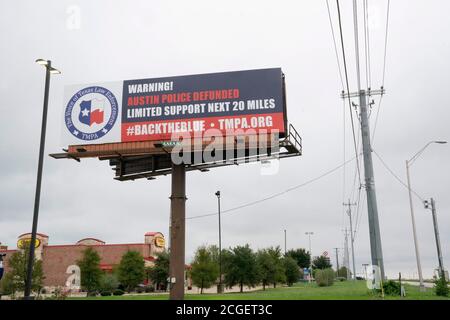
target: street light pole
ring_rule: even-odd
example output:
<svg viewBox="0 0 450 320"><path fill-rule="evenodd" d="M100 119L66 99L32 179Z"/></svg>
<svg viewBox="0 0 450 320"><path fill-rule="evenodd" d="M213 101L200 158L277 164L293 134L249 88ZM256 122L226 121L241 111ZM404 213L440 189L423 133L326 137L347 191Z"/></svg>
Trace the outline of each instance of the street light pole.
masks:
<svg viewBox="0 0 450 320"><path fill-rule="evenodd" d="M284 254L286 257L287 247L287 242L286 229L284 229Z"/></svg>
<svg viewBox="0 0 450 320"><path fill-rule="evenodd" d="M220 191L218 191L214 194L217 196L218 200L218 209L219 235L219 280L218 293L223 293L222 276L222 255L221 236L221 216L220 199L220 195L221 195Z"/></svg>
<svg viewBox="0 0 450 320"><path fill-rule="evenodd" d="M411 217L412 227L413 231L413 235L415 250L416 260L418 272L419 280L419 285L420 291L425 291L425 288L422 273L420 257L417 237L416 230L415 220L413 207L412 196L410 181L409 163L407 160L406 162L407 179L408 187L409 198Z"/></svg>
<svg viewBox="0 0 450 320"><path fill-rule="evenodd" d="M412 197L412 191L410 177L410 168L411 166L425 150L428 146L434 143L443 144L448 143L445 141L432 141L428 143L413 156L410 160L406 160L406 167L407 179L409 198L411 217L415 250L416 259L419 279L419 285L420 291L426 291L424 284L421 265L416 229Z"/></svg>
<svg viewBox="0 0 450 320"><path fill-rule="evenodd" d="M35 247L39 210L40 198L44 155L46 131L47 122L48 104L49 95L50 77L51 74L60 74L60 71L52 67L50 60L39 59L35 62L46 67L45 87L41 131L39 155L37 177L34 206L33 216L32 229L29 253L27 265L27 275L25 282L24 299L32 299L31 295L33 264L35 255Z"/></svg>

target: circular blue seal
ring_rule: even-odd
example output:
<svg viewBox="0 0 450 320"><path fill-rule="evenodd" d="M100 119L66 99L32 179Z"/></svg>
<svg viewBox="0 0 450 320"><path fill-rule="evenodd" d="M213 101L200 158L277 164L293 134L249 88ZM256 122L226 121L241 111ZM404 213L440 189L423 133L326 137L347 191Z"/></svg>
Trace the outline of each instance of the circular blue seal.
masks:
<svg viewBox="0 0 450 320"><path fill-rule="evenodd" d="M96 140L101 138L111 131L117 119L118 113L118 106L117 99L111 91L103 87L97 86L92 86L81 89L72 96L66 107L64 115L66 127L73 136L81 140L88 141Z"/></svg>

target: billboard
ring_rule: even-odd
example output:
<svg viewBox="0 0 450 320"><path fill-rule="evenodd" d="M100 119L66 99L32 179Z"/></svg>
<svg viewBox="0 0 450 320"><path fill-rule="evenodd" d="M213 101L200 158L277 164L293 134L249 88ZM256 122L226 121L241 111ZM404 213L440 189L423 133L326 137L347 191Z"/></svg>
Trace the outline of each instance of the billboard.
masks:
<svg viewBox="0 0 450 320"><path fill-rule="evenodd" d="M236 130L246 133L253 134L278 132L282 136L286 129L286 117L283 74L280 68L181 76L161 78L132 80L86 85L74 85L65 87L64 108L63 145L80 145L147 141L171 141L174 134L196 134L207 135L210 129L225 135Z"/></svg>

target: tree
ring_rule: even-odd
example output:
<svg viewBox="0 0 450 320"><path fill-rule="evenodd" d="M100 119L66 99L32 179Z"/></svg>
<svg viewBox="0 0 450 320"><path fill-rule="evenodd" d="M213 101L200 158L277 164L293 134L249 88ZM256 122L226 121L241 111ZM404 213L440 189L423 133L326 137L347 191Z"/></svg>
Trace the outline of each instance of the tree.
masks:
<svg viewBox="0 0 450 320"><path fill-rule="evenodd" d="M27 276L27 271L29 252L29 247L25 247L25 250L20 250L12 254L8 262L9 264L10 270L4 277L3 281L6 282L4 289L11 294L13 294L17 291L24 291L25 287L25 283ZM35 292L39 292L42 287L44 277L42 267L42 261L34 258L33 264L32 283L31 290Z"/></svg>
<svg viewBox="0 0 450 320"><path fill-rule="evenodd" d="M288 256L283 259L283 261L285 272L285 276L287 285L290 286L298 281L300 277L300 271L299 267L294 259Z"/></svg>
<svg viewBox="0 0 450 320"><path fill-rule="evenodd" d="M348 269L344 266L340 267L337 273L337 277L347 278L347 273ZM349 276L351 276L351 272L349 272Z"/></svg>
<svg viewBox="0 0 450 320"><path fill-rule="evenodd" d="M329 258L324 256L320 256L313 259L313 269L317 269L322 270L332 268L332 265Z"/></svg>
<svg viewBox="0 0 450 320"><path fill-rule="evenodd" d="M103 291L112 292L119 287L119 282L117 276L114 274L103 274L101 278L101 290Z"/></svg>
<svg viewBox="0 0 450 320"><path fill-rule="evenodd" d="M243 286L246 285L253 288L259 281L259 269L256 260L256 256L248 244L244 246L238 246L223 254L225 275L225 283L229 288L237 284L240 286L240 292L243 292Z"/></svg>
<svg viewBox="0 0 450 320"><path fill-rule="evenodd" d="M271 247L266 250L271 258L274 268L274 272L273 276L272 283L275 289L277 283L282 283L286 281L284 265L282 259L282 255L281 250L279 246L275 247Z"/></svg>
<svg viewBox="0 0 450 320"><path fill-rule="evenodd" d="M124 287L128 291L130 291L137 287L138 284L142 283L145 277L145 263L143 257L139 252L133 251L127 251L122 257L117 270L118 272L118 280Z"/></svg>
<svg viewBox="0 0 450 320"><path fill-rule="evenodd" d="M441 275L438 279L436 279L434 283L435 283L434 287L436 294L436 295L441 296L447 297L449 294L449 290L448 283L445 277L445 275Z"/></svg>
<svg viewBox="0 0 450 320"><path fill-rule="evenodd" d="M335 277L335 273L333 269L329 268L325 268L327 269L316 269L315 278L317 285L321 287L333 285Z"/></svg>
<svg viewBox="0 0 450 320"><path fill-rule="evenodd" d="M167 280L169 276L169 254L165 251L158 254L154 266L148 269L148 276L155 286L155 289L161 289L161 287L166 288L167 286Z"/></svg>
<svg viewBox="0 0 450 320"><path fill-rule="evenodd" d="M80 267L81 275L81 286L84 291L87 291L88 295L95 295L98 290L100 289L101 283L102 272L100 268L100 257L98 253L93 248L89 247L83 251L83 255L82 259L77 261L77 265Z"/></svg>
<svg viewBox="0 0 450 320"><path fill-rule="evenodd" d="M219 275L219 265L214 260L213 253L211 249L204 246L198 248L192 265L191 273L191 277L194 284L201 289L201 294L203 293L203 289L211 287L215 282Z"/></svg>
<svg viewBox="0 0 450 320"><path fill-rule="evenodd" d="M270 255L267 251L267 249L261 249L263 250L259 250L256 254L256 260L259 268L260 274L260 279L262 283L263 287L263 290L265 290L267 285L268 285L273 282L274 277L273 276L275 272L275 267L272 262L272 259Z"/></svg>
<svg viewBox="0 0 450 320"><path fill-rule="evenodd" d="M294 249L287 251L286 256L288 256L292 258L296 261L298 266L302 269L311 267L310 266L311 259L309 251L308 253L304 248L299 248L294 250Z"/></svg>

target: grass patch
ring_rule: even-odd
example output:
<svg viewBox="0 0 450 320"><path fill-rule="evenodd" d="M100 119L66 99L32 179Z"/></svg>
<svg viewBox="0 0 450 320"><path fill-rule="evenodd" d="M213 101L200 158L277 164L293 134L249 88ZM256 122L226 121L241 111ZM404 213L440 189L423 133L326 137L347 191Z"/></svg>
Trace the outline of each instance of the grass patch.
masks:
<svg viewBox="0 0 450 320"><path fill-rule="evenodd" d="M374 294L366 288L366 281L345 281L343 282L336 282L332 287L319 287L314 283L298 283L291 287L281 287L242 293L208 294L192 294L186 293L185 300L382 300L382 298ZM436 296L433 288L428 288L426 292L420 292L418 286L409 285L405 285L407 297L391 296L385 296L384 300L448 300L450 299ZM70 298L70 300L168 300L168 294L158 294L144 295L109 296L105 297L100 296L96 297L82 298Z"/></svg>

